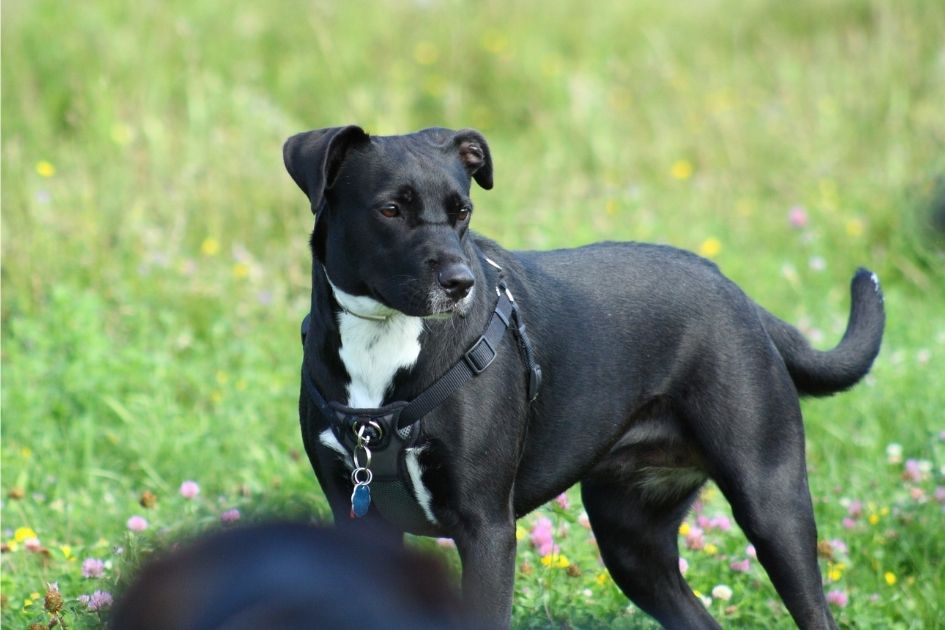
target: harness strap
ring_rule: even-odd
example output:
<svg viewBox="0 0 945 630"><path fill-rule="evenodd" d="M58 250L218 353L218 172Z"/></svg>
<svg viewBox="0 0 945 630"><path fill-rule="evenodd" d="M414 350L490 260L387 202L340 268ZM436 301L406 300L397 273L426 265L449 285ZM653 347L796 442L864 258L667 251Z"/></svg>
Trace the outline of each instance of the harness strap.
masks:
<svg viewBox="0 0 945 630"><path fill-rule="evenodd" d="M487 369L496 358L499 346L510 324L510 317L514 307L506 292L501 292L494 311L484 334L479 338L453 367L409 403L401 412L397 428L403 428L419 420L467 382Z"/></svg>

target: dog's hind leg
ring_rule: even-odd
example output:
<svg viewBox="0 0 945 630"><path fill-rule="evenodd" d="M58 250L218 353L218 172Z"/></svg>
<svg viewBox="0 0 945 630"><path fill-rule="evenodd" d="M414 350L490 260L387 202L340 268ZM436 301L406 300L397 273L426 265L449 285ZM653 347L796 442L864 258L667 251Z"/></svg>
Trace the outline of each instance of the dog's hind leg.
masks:
<svg viewBox="0 0 945 630"><path fill-rule="evenodd" d="M837 628L826 604L816 552L817 536L806 471L804 434L797 394L783 364L742 356L736 379L723 369L716 373L730 375L724 382L707 372L693 379L692 395L682 400L683 414L690 421L686 423L703 458L703 465L731 504L736 521L756 548L758 557L798 626L802 628Z"/></svg>
<svg viewBox="0 0 945 630"><path fill-rule="evenodd" d="M718 625L692 591L680 572L677 542L679 526L702 482L696 479L686 491L654 500L647 488L618 477L595 473L581 483L582 497L604 562L614 580L628 598L667 628L718 628Z"/></svg>

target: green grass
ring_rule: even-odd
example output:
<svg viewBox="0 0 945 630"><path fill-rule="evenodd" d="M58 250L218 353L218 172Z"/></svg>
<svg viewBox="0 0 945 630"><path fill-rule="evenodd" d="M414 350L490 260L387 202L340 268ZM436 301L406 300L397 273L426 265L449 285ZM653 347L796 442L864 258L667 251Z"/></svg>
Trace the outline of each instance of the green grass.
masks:
<svg viewBox="0 0 945 630"><path fill-rule="evenodd" d="M550 248L606 239L656 240L711 254L721 268L759 302L813 334L822 348L835 344L845 324L848 280L857 265L868 265L883 279L889 318L882 354L868 380L848 395L805 403L811 482L822 540L842 538L850 550L824 562L825 590L844 590L850 604L833 610L842 626L932 629L945 617L943 509L931 496L945 478L945 241L929 224L930 208L945 198L934 182L945 174L944 6L934 0L662 3L417 2L145 3L8 0L2 14L2 541L7 544L21 527L33 528L47 554L18 548L2 554L2 621L14 628L49 619L41 605L47 582L59 582L71 627L94 626L98 618L74 600L80 594L112 589L145 551L186 532L215 526L223 509L238 507L246 520L277 514L324 519L327 509L302 450L297 424L298 324L308 302L310 212L280 163L283 138L303 129L354 122L383 134L436 125L477 127L487 135L495 160L495 190L476 192L475 228L511 247ZM514 615L517 627L650 627L602 574L573 494L570 509L548 508L571 569L543 566L526 537L521 543ZM739 532L708 532L715 554L685 549L690 583L706 596L721 582L733 588L732 600L708 604L727 627L791 627L758 563L745 575L728 569L747 544ZM920 481L903 481L903 464L886 461L887 444L901 444L904 457L932 463ZM109 561L103 579L84 579L79 567L87 556ZM850 499L867 506L852 530L841 526ZM199 481L203 493L189 503L176 493L185 478ZM152 525L144 534L129 534L124 523L133 514L143 514ZM794 229L786 217L794 205L806 209L808 226ZM725 513L724 501L710 491L705 514ZM137 502L145 490L157 495L157 506L146 510Z"/></svg>

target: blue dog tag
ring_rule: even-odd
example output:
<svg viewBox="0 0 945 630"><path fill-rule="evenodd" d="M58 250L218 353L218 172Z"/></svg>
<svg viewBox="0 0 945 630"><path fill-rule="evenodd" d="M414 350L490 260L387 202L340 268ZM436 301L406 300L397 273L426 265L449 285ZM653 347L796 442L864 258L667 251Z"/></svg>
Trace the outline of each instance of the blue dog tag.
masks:
<svg viewBox="0 0 945 630"><path fill-rule="evenodd" d="M351 512L352 518L358 518L362 517L367 513L371 503L371 498L369 486L360 484L355 486L351 498L352 507Z"/></svg>

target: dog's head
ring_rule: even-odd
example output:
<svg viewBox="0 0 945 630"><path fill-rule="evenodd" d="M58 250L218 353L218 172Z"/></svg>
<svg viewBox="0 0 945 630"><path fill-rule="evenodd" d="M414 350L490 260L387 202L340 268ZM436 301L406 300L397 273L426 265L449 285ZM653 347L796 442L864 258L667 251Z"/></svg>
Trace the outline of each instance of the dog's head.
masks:
<svg viewBox="0 0 945 630"><path fill-rule="evenodd" d="M370 136L358 126L346 126L304 132L287 139L282 152L288 172L310 200L316 222L311 241L314 258L323 265L333 286L348 295L369 298L388 308L413 316L445 315L460 310L470 302L475 279L464 247L473 206L470 196L471 177L484 189L492 188L492 161L487 143L478 131L433 128L402 136Z"/></svg>

